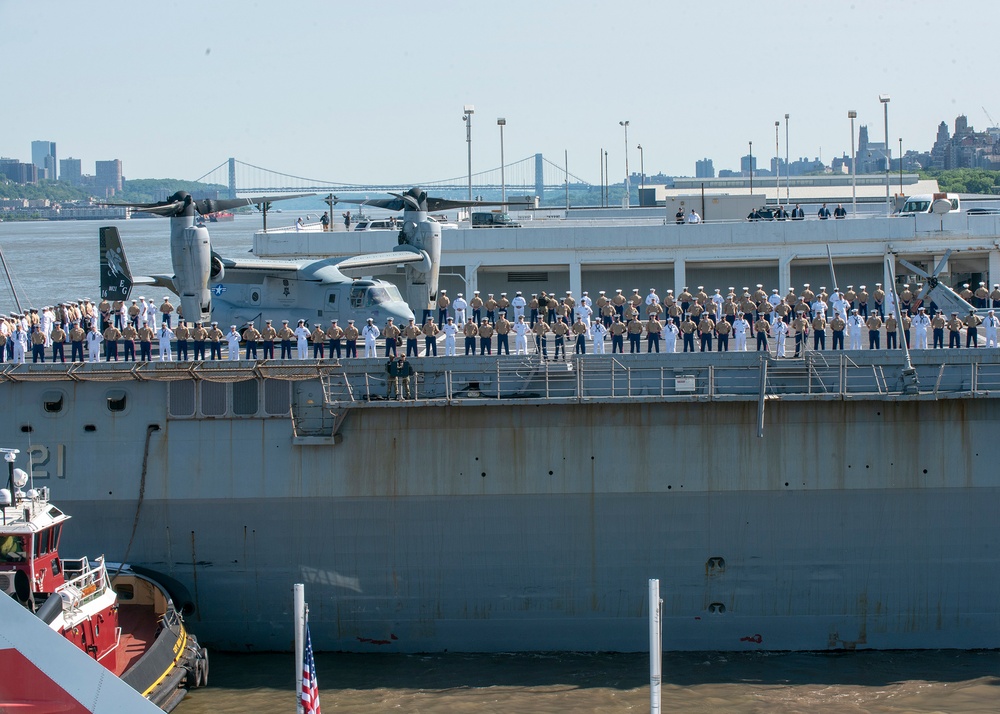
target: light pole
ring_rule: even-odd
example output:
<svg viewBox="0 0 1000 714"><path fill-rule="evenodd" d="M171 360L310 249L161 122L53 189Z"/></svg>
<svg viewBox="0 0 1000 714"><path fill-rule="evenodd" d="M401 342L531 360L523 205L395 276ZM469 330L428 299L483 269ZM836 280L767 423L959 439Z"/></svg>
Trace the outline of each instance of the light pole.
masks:
<svg viewBox="0 0 1000 714"><path fill-rule="evenodd" d="M628 129L630 121L619 121L624 130L625 165L626 171L625 183L626 197L626 207L630 207L630 182L628 156Z"/></svg>
<svg viewBox="0 0 1000 714"><path fill-rule="evenodd" d="M789 134L788 121L789 123L789 114L785 112L784 119L785 117L786 137L786 207L790 202L790 171L788 138Z"/></svg>
<svg viewBox="0 0 1000 714"><path fill-rule="evenodd" d="M504 127L506 123L505 118L497 118L497 124L500 129L501 170L502 203L506 203L505 177L504 158Z"/></svg>
<svg viewBox="0 0 1000 714"><path fill-rule="evenodd" d="M891 213L889 174L888 122L887 114L890 97L888 94L879 94L879 101L883 104L884 114L884 131L885 165L886 187L886 207L887 213Z"/></svg>
<svg viewBox="0 0 1000 714"><path fill-rule="evenodd" d="M467 130L468 160L468 199L472 202L472 174L471 151L471 117L474 112L474 105L465 105L462 119L465 121Z"/></svg>
<svg viewBox="0 0 1000 714"><path fill-rule="evenodd" d="M601 193L601 206L604 207L605 203L605 193L604 170L604 157L603 159L604 151L602 147L599 152L600 177Z"/></svg>
<svg viewBox="0 0 1000 714"><path fill-rule="evenodd" d="M752 199L753 183L753 165L752 144L752 140L749 143L749 150L748 167L750 182L749 180L750 195Z"/></svg>
<svg viewBox="0 0 1000 714"><path fill-rule="evenodd" d="M855 120L858 113L854 110L849 110L848 114L851 124L851 153L852 175L852 214L856 217L857 213L856 190L856 156L854 138Z"/></svg>
<svg viewBox="0 0 1000 714"><path fill-rule="evenodd" d="M903 165L902 161L903 159L902 138L899 138L899 150L898 159L899 163L900 185L900 195L903 196Z"/></svg>
<svg viewBox="0 0 1000 714"><path fill-rule="evenodd" d="M779 142L779 130L780 122L775 120L775 147L776 151L775 156L776 193L776 203L779 208L780 206L780 165Z"/></svg>
<svg viewBox="0 0 1000 714"><path fill-rule="evenodd" d="M604 172L605 186L606 206L610 207L610 179L608 167L608 153L606 149L604 152Z"/></svg>
<svg viewBox="0 0 1000 714"><path fill-rule="evenodd" d="M640 187L644 189L644 159L643 148L640 143L637 147L640 153Z"/></svg>

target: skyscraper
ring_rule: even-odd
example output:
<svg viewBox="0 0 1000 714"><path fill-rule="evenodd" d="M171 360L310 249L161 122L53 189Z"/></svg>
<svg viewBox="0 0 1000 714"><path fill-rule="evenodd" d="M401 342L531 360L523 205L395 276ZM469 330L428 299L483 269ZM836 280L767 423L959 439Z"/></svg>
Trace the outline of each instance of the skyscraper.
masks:
<svg viewBox="0 0 1000 714"><path fill-rule="evenodd" d="M111 197L122 190L122 164L120 160L99 161L95 162L95 188L99 194L102 193L107 197Z"/></svg>
<svg viewBox="0 0 1000 714"><path fill-rule="evenodd" d="M57 180L57 172L56 143L47 141L31 141L31 148L32 162L38 169L38 174L40 179Z"/></svg>
<svg viewBox="0 0 1000 714"><path fill-rule="evenodd" d="M59 160L59 175L61 180L75 186L81 184L82 168L80 159L71 158Z"/></svg>
<svg viewBox="0 0 1000 714"><path fill-rule="evenodd" d="M704 159L696 161L696 178L714 178L715 174L714 165L712 160L705 157Z"/></svg>

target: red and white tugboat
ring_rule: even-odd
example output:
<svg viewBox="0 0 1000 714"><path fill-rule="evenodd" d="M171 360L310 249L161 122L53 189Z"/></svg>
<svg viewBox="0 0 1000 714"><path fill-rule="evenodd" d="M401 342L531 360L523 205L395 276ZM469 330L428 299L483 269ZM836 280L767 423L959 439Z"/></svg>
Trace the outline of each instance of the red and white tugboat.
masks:
<svg viewBox="0 0 1000 714"><path fill-rule="evenodd" d="M14 466L18 450L0 449L8 465L8 487L0 490L0 588L34 612L43 621L166 712L172 710L183 698L188 689L207 684L208 654L187 631L169 593L154 580L123 566L110 577L103 556L94 560L61 558L58 549L63 525L70 517L49 502L49 488L22 490L28 483L28 474Z"/></svg>

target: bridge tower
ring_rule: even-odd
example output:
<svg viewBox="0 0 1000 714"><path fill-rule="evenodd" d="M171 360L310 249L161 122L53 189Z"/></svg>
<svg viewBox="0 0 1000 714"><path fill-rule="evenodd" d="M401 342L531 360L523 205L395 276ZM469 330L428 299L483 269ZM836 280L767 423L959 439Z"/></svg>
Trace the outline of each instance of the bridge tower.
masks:
<svg viewBox="0 0 1000 714"><path fill-rule="evenodd" d="M539 153L534 154L535 162L535 195L537 196L539 203L542 201L544 190L544 166L543 155Z"/></svg>
<svg viewBox="0 0 1000 714"><path fill-rule="evenodd" d="M231 157L228 160L228 181L229 193L228 197L231 199L236 198L236 193L237 189L236 184L236 159Z"/></svg>

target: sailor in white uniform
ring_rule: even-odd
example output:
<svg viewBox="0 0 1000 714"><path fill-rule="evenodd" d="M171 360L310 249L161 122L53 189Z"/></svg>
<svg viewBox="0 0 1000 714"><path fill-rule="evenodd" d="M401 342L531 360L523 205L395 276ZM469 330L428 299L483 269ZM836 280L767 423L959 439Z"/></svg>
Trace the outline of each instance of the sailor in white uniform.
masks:
<svg viewBox="0 0 1000 714"><path fill-rule="evenodd" d="M785 344L788 331L788 325L784 321L779 319L774 324L774 328L776 348L776 357L785 357Z"/></svg>
<svg viewBox="0 0 1000 714"><path fill-rule="evenodd" d="M305 326L305 320L299 320L297 327L294 331L296 342L297 359L304 360L308 358L308 342L311 334L309 329ZM366 358L368 355L368 351L369 341L367 335L365 339L366 351ZM371 340L372 350L372 356L376 356L375 354L374 339ZM375 327L376 333L379 328Z"/></svg>
<svg viewBox="0 0 1000 714"><path fill-rule="evenodd" d="M778 289L773 289L771 294L767 299L768 302L774 309L783 301L779 293ZM776 312L772 309L771 313L768 315L773 326L775 321L780 319Z"/></svg>
<svg viewBox="0 0 1000 714"><path fill-rule="evenodd" d="M604 325L602 321L597 320L590 329L594 350L594 354L605 354L605 340L608 330Z"/></svg>
<svg viewBox="0 0 1000 714"><path fill-rule="evenodd" d="M524 315L525 308L527 303L520 290L518 291L510 304L514 311L514 321L517 322L520 317Z"/></svg>
<svg viewBox="0 0 1000 714"><path fill-rule="evenodd" d="M240 335L236 328L236 325L231 325L231 331L225 335L228 347L228 361L237 361L239 358L239 351Z"/></svg>
<svg viewBox="0 0 1000 714"><path fill-rule="evenodd" d="M735 351L746 351L747 347L747 335L750 329L750 326L743 313L737 313L737 317L733 324L733 328L735 347Z"/></svg>
<svg viewBox="0 0 1000 714"><path fill-rule="evenodd" d="M574 318L582 320L589 332L591 325L591 320L593 312L592 308L581 299L581 301L574 309Z"/></svg>
<svg viewBox="0 0 1000 714"><path fill-rule="evenodd" d="M995 315L995 311L991 309L984 321L984 328L987 348L993 347L994 348L998 346L997 339L998 327L1000 327L1000 320Z"/></svg>
<svg viewBox="0 0 1000 714"><path fill-rule="evenodd" d="M158 312L154 304L153 300L149 300L145 306L145 319L150 329L156 331L156 319L158 315ZM140 313L140 319L142 319L142 315Z"/></svg>
<svg viewBox="0 0 1000 714"><path fill-rule="evenodd" d="M530 326L524 319L523 315L513 324L513 330L515 334L515 354L528 354L527 341L527 336L530 332Z"/></svg>
<svg viewBox="0 0 1000 714"><path fill-rule="evenodd" d="M91 328L86 337L88 348L89 362L99 362L100 351L103 340L103 335L97 328L97 321L91 322Z"/></svg>
<svg viewBox="0 0 1000 714"><path fill-rule="evenodd" d="M452 304L453 310L454 308L456 324L463 325L466 323L467 319L466 313L468 308L468 303L464 298L462 293L458 293L456 298Z"/></svg>
<svg viewBox="0 0 1000 714"><path fill-rule="evenodd" d="M662 331L664 342L664 348L666 353L672 353L676 352L676 342L679 332L679 330L672 317L668 317Z"/></svg>
<svg viewBox="0 0 1000 714"><path fill-rule="evenodd" d="M718 322L722 317L722 307L724 303L724 299L721 294L720 289L716 288L714 293L710 299L712 303L712 309L715 315L714 321Z"/></svg>
<svg viewBox="0 0 1000 714"><path fill-rule="evenodd" d="M859 314L857 309L853 309L851 316L847 321L850 340L850 345L849 349L854 350L862 350L861 336L865 323Z"/></svg>
<svg viewBox="0 0 1000 714"><path fill-rule="evenodd" d="M40 329L45 337L45 347L48 348L52 345L51 333L54 321L54 314L47 305L42 311L40 318Z"/></svg>
<svg viewBox="0 0 1000 714"><path fill-rule="evenodd" d="M158 333L158 341L160 361L172 361L171 341L174 337L174 333L166 323L162 323L161 328Z"/></svg>
<svg viewBox="0 0 1000 714"><path fill-rule="evenodd" d="M376 340L381 334L379 329L374 323L373 318L368 318L366 324L362 329L361 334L364 340L365 346L365 357L377 357L376 348Z"/></svg>
<svg viewBox="0 0 1000 714"><path fill-rule="evenodd" d="M454 318L448 317L446 322L442 328L442 331L445 336L445 356L455 356L456 352L455 348L456 336L459 330L455 323Z"/></svg>
<svg viewBox="0 0 1000 714"><path fill-rule="evenodd" d="M12 337L13 341L13 361L16 363L25 364L25 356L27 349L28 339L27 334L23 327L20 323Z"/></svg>
<svg viewBox="0 0 1000 714"><path fill-rule="evenodd" d="M912 326L914 330L914 336L915 340L914 349L928 349L928 329L931 324L931 320L927 315L924 307L920 307L917 314L912 320Z"/></svg>

